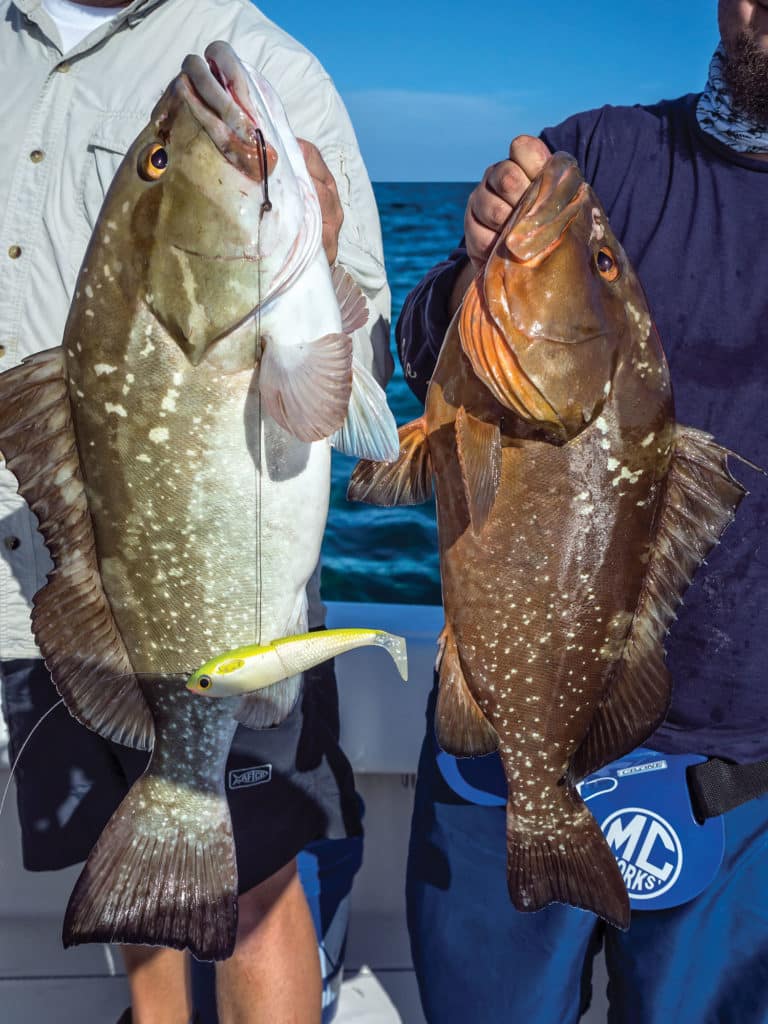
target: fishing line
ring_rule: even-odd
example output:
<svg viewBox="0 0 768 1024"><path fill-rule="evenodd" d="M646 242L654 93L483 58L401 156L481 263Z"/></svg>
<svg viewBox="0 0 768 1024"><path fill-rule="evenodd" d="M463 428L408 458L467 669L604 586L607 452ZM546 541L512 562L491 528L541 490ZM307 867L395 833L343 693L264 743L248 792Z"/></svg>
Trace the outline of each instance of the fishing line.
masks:
<svg viewBox="0 0 768 1024"><path fill-rule="evenodd" d="M258 301L256 323L257 336L256 343L259 347L259 385L257 389L258 429L258 472L256 501L257 505L257 547L256 560L258 580L257 585L257 628L258 644L262 644L263 592L263 568L262 563L263 541L263 469L264 465L263 450L263 425L261 379L261 361L263 357L263 349L261 325L263 268L262 269L261 229L263 216L273 208L269 199L268 182L268 160L266 144L262 131L257 128L256 135L260 149L262 177L264 190L264 197L260 210L257 247L258 265L258 284L257 289Z"/></svg>
<svg viewBox="0 0 768 1024"><path fill-rule="evenodd" d="M49 715L65 702L65 698L61 698L39 718L25 739L10 768L10 773L0 801L0 816L2 816L11 783L14 777L15 771L21 757L27 745L35 733ZM121 673L107 677L103 680L101 685L105 685L115 680L124 679L130 676L136 679L140 677L150 677L157 678L158 673L152 672L131 672L129 673ZM179 673L188 678L191 672Z"/></svg>
<svg viewBox="0 0 768 1024"><path fill-rule="evenodd" d="M10 773L0 803L0 817L2 815L11 783L18 763L27 745L32 737L39 727L54 710L64 703L64 699L60 698L55 704L44 713L34 726L24 741L10 769Z"/></svg>

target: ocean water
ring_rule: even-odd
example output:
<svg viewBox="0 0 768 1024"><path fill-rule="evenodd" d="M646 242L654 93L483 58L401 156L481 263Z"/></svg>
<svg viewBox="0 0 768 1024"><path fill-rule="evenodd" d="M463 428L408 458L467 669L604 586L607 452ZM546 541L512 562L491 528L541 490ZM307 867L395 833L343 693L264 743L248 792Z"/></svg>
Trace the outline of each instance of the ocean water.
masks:
<svg viewBox="0 0 768 1024"><path fill-rule="evenodd" d="M326 599L391 603L441 603L434 504L384 509L345 501L346 487L356 460L333 452L331 509L323 549L322 593ZM379 183L374 185L382 225L385 259L392 296L392 350L395 361L395 373L387 388L388 400L399 426L419 416L422 409L405 382L394 347L394 326L406 296L429 268L448 254L462 236L464 208L473 183Z"/></svg>

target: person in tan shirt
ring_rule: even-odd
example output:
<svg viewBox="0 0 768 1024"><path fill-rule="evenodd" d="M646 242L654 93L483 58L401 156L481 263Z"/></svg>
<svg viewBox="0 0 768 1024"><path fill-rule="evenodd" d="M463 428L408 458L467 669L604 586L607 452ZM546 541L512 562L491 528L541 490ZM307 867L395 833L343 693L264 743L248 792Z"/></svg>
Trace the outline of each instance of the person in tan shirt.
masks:
<svg viewBox="0 0 768 1024"><path fill-rule="evenodd" d="M356 334L357 349L382 384L392 371L388 345L389 298L375 201L349 119L329 78L314 57L246 0L200 0L191 11L185 0L92 0L87 6L73 0L0 0L0 114L7 138L0 159L0 372L60 341L78 270L104 195L123 156L187 53L201 53L209 41L224 39L273 83L301 144L321 202L324 246L330 263L339 259L365 292L370 308L369 326ZM339 747L332 668L313 681L317 693L276 730L240 736L239 765L272 763L272 783L230 794L241 878L238 939L233 957L216 968L220 1022L319 1022L321 1005L318 942L296 870L296 854L314 837L362 833L351 771ZM17 778L25 864L36 870L57 868L85 859L102 825L145 762L141 754L111 744L83 728L60 707L48 718L18 766ZM57 699L29 628L30 601L50 568L48 554L9 471L0 465L0 662L12 754L16 753L32 725ZM185 954L164 948L122 947L130 984L133 1024L184 1024L192 1013ZM297 749L308 735L323 753L317 767L301 772L296 766ZM315 581L310 590L310 627L322 626L323 612ZM87 793L67 779L94 779Z"/></svg>

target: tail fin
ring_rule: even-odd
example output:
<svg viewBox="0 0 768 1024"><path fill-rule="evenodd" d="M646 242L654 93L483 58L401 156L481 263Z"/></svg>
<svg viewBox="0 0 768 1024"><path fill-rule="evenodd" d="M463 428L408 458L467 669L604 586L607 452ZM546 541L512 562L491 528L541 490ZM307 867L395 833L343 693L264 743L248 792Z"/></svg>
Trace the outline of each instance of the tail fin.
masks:
<svg viewBox="0 0 768 1024"><path fill-rule="evenodd" d="M223 960L233 953L237 926L237 877L232 830L227 802L223 794L200 792L156 776L144 775L133 786L105 828L90 855L71 895L64 922L63 939L65 947L88 942L144 944L188 949L200 960Z"/></svg>
<svg viewBox="0 0 768 1024"><path fill-rule="evenodd" d="M508 887L513 904L519 911L536 911L553 902L561 902L593 912L622 930L629 928L630 914L629 898L617 863L598 825L587 808L574 798L563 785L546 793L562 803L561 814L550 823L541 824L541 817L534 812L524 818L508 805L507 813Z"/></svg>

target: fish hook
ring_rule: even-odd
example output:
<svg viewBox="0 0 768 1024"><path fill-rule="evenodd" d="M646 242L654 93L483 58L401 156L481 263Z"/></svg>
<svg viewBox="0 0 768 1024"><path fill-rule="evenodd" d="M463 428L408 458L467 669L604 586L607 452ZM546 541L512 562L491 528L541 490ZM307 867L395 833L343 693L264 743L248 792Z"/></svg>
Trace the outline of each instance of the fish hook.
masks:
<svg viewBox="0 0 768 1024"><path fill-rule="evenodd" d="M260 149L264 189L264 200L261 206L261 213L262 215L272 209L272 205L269 199L268 180L268 160L266 143L261 129L256 128L255 133Z"/></svg>

